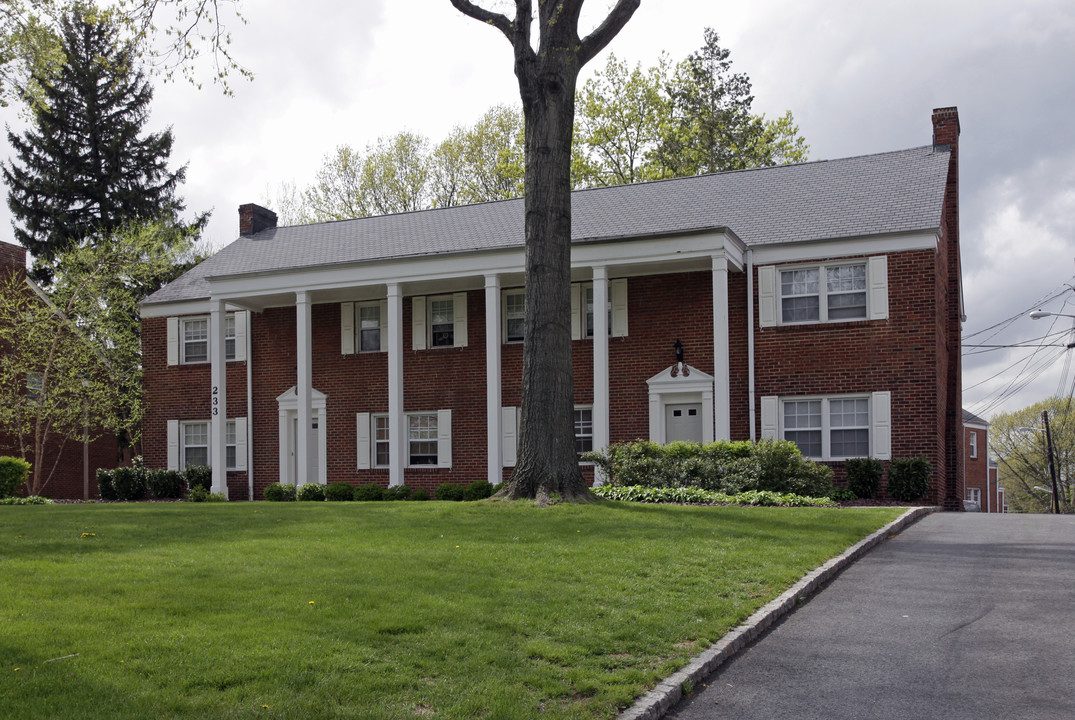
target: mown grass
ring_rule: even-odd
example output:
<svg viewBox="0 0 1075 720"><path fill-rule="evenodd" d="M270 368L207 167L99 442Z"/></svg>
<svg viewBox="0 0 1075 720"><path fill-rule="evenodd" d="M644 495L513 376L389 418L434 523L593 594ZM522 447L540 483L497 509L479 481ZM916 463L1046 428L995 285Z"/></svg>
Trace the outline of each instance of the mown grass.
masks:
<svg viewBox="0 0 1075 720"><path fill-rule="evenodd" d="M609 718L804 574L900 514L892 508L858 510L656 506L607 502L594 505L539 508L519 503L334 503L154 504L0 507L0 716L16 718L535 718Z"/></svg>

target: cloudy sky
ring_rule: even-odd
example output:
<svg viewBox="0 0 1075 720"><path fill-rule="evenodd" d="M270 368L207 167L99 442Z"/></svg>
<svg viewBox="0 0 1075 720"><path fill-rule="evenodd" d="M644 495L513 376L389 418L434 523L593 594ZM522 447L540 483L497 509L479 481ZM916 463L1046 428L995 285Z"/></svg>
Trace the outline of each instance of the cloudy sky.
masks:
<svg viewBox="0 0 1075 720"><path fill-rule="evenodd" d="M753 79L755 110L773 116L791 109L815 159L839 158L929 144L932 108L958 105L962 130L960 160L965 331L964 404L983 416L1018 408L1057 392L1071 393L1075 370L1067 367L1070 319L1030 321L1025 312L1034 307L1075 314L1075 212L1075 3L1067 0L766 0L738 3L709 0L643 0L638 12L605 53L651 65L663 49L676 61L701 46L703 27L713 27L731 51L735 69ZM359 147L407 128L439 142L455 124L469 124L492 105L517 101L508 42L496 31L461 15L444 0L249 0L241 4L247 25L232 24L234 55L257 75L253 82L236 81L234 97L224 97L210 85L198 90L182 82L158 87L151 122L154 130L170 125L176 137L173 160L190 165L183 193L191 210L214 209L207 238L218 247L236 236L238 204L266 201L283 182L309 184L324 155L343 142ZM608 8L611 0L588 0L590 24ZM17 116L8 108L0 116L17 129ZM1017 350L968 346L1029 344ZM604 66L603 54L588 69ZM4 207L0 228L10 224Z"/></svg>

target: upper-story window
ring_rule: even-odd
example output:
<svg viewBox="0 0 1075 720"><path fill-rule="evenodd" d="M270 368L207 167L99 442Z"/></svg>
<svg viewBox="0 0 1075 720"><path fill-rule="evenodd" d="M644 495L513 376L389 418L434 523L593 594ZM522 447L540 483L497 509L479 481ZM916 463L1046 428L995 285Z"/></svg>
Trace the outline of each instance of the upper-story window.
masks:
<svg viewBox="0 0 1075 720"><path fill-rule="evenodd" d="M583 336L591 339L594 335L594 289L592 284L587 284L584 288L584 331ZM606 311L607 313L607 321L608 335L612 335L613 316L611 296L608 298Z"/></svg>
<svg viewBox="0 0 1075 720"><path fill-rule="evenodd" d="M781 320L784 324L862 319L866 318L867 275L865 263L848 265L825 266L781 271L780 276Z"/></svg>
<svg viewBox="0 0 1075 720"><path fill-rule="evenodd" d="M361 352L379 352L382 348L382 335L381 331L382 323L380 303L365 303L358 306L359 348Z"/></svg>
<svg viewBox="0 0 1075 720"><path fill-rule="evenodd" d="M888 313L887 256L875 256L863 260L799 265L787 267L763 266L758 268L758 293L759 327L887 319Z"/></svg>
<svg viewBox="0 0 1075 720"><path fill-rule="evenodd" d="M977 459L978 453L977 432L971 430L969 439L970 459Z"/></svg>
<svg viewBox="0 0 1075 720"><path fill-rule="evenodd" d="M209 316L168 318L168 361L170 365L206 363L210 361L211 334L210 329L211 322ZM225 313L224 321L225 341L225 361L245 360L245 336L247 317L245 312Z"/></svg>
<svg viewBox="0 0 1075 720"><path fill-rule="evenodd" d="M510 290L504 292L503 315L503 333L505 342L522 342L524 334L525 306L525 290Z"/></svg>
<svg viewBox="0 0 1075 720"><path fill-rule="evenodd" d="M454 305L452 296L431 298L429 304L430 330L430 347L454 347Z"/></svg>

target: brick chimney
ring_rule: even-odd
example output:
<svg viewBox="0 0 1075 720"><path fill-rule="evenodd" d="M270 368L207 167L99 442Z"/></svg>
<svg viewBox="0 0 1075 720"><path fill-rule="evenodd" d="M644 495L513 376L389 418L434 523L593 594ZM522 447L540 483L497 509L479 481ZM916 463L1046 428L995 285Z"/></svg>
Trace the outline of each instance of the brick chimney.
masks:
<svg viewBox="0 0 1075 720"><path fill-rule="evenodd" d="M277 215L269 209L250 203L239 206L239 231L241 236L247 236L256 234L266 229L275 228L277 224Z"/></svg>
<svg viewBox="0 0 1075 720"><path fill-rule="evenodd" d="M932 115L934 149L950 152L942 216L942 231L944 240L939 258L944 264L946 296L947 303L945 317L939 318L944 324L946 347L942 349L945 371L945 485L941 500L945 510L961 510L964 495L962 445L963 439L962 410L961 336L963 316L959 230L959 190L958 145L960 130L957 107L935 108Z"/></svg>

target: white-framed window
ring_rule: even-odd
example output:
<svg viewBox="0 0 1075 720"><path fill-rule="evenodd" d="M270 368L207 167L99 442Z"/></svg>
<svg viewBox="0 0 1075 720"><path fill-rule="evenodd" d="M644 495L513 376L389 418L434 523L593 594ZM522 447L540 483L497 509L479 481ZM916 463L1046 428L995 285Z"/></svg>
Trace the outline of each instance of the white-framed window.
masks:
<svg viewBox="0 0 1075 720"><path fill-rule="evenodd" d="M429 305L430 347L436 348L441 347L455 347L454 332L455 328L454 321L454 302L451 296L430 298Z"/></svg>
<svg viewBox="0 0 1075 720"><path fill-rule="evenodd" d="M379 352L382 348L382 334L381 329L382 325L381 308L379 301L378 303L362 303L357 305L357 319L359 347L359 352Z"/></svg>
<svg viewBox="0 0 1075 720"><path fill-rule="evenodd" d="M430 348L463 347L467 346L467 292L430 297L422 296L412 297L412 350L423 350Z"/></svg>
<svg viewBox="0 0 1075 720"><path fill-rule="evenodd" d="M787 266L761 266L758 271L759 327L884 319L888 317L887 256L875 256L858 260Z"/></svg>
<svg viewBox="0 0 1075 720"><path fill-rule="evenodd" d="M373 424L371 429L372 451L372 462L374 467L388 467L390 463L389 422L389 417L385 414L371 416Z"/></svg>
<svg viewBox="0 0 1075 720"><path fill-rule="evenodd" d="M210 363L210 316L205 316L167 318L168 365ZM246 331L248 319L247 312L228 312L224 316L225 346L225 361L245 360Z"/></svg>
<svg viewBox="0 0 1075 720"><path fill-rule="evenodd" d="M593 337L594 327L594 303L593 282L589 283L573 283L571 287L572 339L576 340ZM626 278L608 280L608 325L610 337L624 337L628 335L628 309L627 298L628 282Z"/></svg>
<svg viewBox="0 0 1075 720"><path fill-rule="evenodd" d="M414 413L408 415L406 419L407 431L407 454L409 466L436 466L438 462L438 417L436 413Z"/></svg>
<svg viewBox="0 0 1075 720"><path fill-rule="evenodd" d="M185 469L195 466L209 466L210 462L209 443L209 422L184 422L182 426L182 465L180 469Z"/></svg>
<svg viewBox="0 0 1075 720"><path fill-rule="evenodd" d="M179 421L173 420L167 422L168 448L168 470L184 470L191 466L211 466L211 421L205 420ZM228 419L225 424L225 454L226 470L246 470L246 418Z"/></svg>
<svg viewBox="0 0 1075 720"><path fill-rule="evenodd" d="M981 505L981 488L966 487L966 499L967 501Z"/></svg>
<svg viewBox="0 0 1075 720"><path fill-rule="evenodd" d="M406 467L451 467L451 409L437 411L404 413L404 424L406 436L404 463ZM357 413L357 465L359 469L384 468L390 466L390 423L387 413Z"/></svg>
<svg viewBox="0 0 1075 720"><path fill-rule="evenodd" d="M978 453L977 432L973 431L970 431L969 438L969 450L971 459L977 459Z"/></svg>
<svg viewBox="0 0 1075 720"><path fill-rule="evenodd" d="M839 460L857 457L874 457L880 459L889 459L891 450L891 394L886 392L841 396L796 397L761 397L762 438L782 438L796 443L805 457L817 460Z"/></svg>
<svg viewBox="0 0 1075 720"><path fill-rule="evenodd" d="M867 283L866 262L842 265L823 265L818 267L781 270L780 277L781 323L788 324L866 319L867 315Z"/></svg>
<svg viewBox="0 0 1075 720"><path fill-rule="evenodd" d="M574 432L576 451L577 455L593 450L593 420L592 407L588 406L579 406L574 408Z"/></svg>
<svg viewBox="0 0 1075 720"><path fill-rule="evenodd" d="M505 343L523 342L525 313L525 290L506 290L503 294L503 326L502 330Z"/></svg>
<svg viewBox="0 0 1075 720"><path fill-rule="evenodd" d="M209 362L209 318L204 316L199 318L182 318L180 322L182 331L181 362L185 364Z"/></svg>

